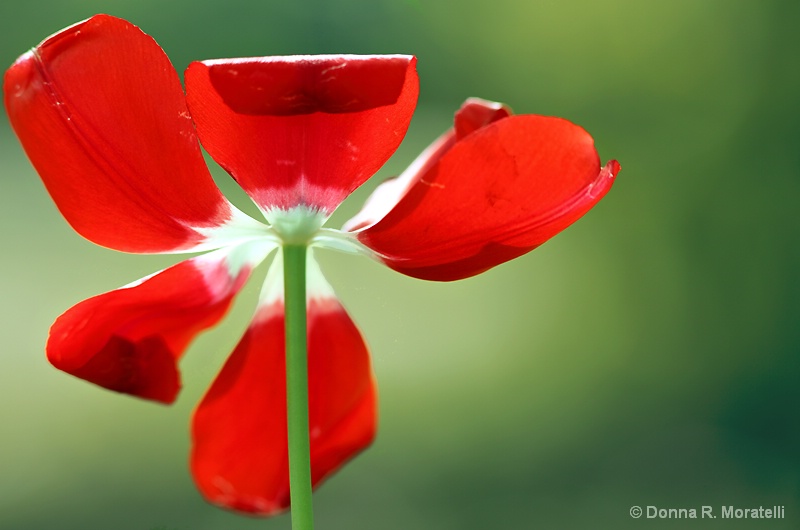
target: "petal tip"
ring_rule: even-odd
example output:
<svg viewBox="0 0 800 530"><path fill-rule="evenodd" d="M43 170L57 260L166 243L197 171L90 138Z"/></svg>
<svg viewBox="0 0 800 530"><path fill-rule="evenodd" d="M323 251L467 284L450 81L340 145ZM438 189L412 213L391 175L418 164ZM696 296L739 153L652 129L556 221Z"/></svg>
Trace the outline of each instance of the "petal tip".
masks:
<svg viewBox="0 0 800 530"><path fill-rule="evenodd" d="M593 183L589 185L588 194L590 198L599 200L612 186L621 168L619 162L615 160L610 160L605 166L601 168L597 178Z"/></svg>
<svg viewBox="0 0 800 530"><path fill-rule="evenodd" d="M454 125L457 140L460 140L469 134L490 124L512 115L512 110L506 105L501 103L474 97L469 97L455 114Z"/></svg>
<svg viewBox="0 0 800 530"><path fill-rule="evenodd" d="M140 341L133 341L117 336L111 336L99 350L80 366L71 366L57 351L54 343L49 341L47 347L48 359L54 367L106 389L161 403L167 405L172 404L176 399L181 387L180 376L174 356L163 341L155 337L146 338Z"/></svg>
<svg viewBox="0 0 800 530"><path fill-rule="evenodd" d="M268 517L277 515L287 510L290 504L288 491L277 500L268 498L260 495L246 494L236 491L231 483L219 475L210 480L210 484L202 483L194 476L198 489L207 501L221 508L253 516Z"/></svg>
<svg viewBox="0 0 800 530"><path fill-rule="evenodd" d="M608 178L615 178L621 169L620 163L616 160L610 160L602 170L607 172Z"/></svg>

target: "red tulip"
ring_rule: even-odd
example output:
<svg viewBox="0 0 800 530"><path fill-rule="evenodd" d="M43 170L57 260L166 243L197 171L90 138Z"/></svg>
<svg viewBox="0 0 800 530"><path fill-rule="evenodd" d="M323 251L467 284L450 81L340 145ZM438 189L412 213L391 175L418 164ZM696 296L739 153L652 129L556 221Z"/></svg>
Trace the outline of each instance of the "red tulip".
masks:
<svg viewBox="0 0 800 530"><path fill-rule="evenodd" d="M79 234L99 245L136 254L209 251L122 288L83 301L61 315L52 326L46 348L48 359L60 369L108 389L171 404L181 387L178 361L195 335L219 322L254 268L288 243L363 253L402 273L431 281L467 278L530 251L577 220L607 193L620 166L614 160L602 168L591 137L581 128L563 119L531 115L514 116L500 104L470 98L456 114L454 128L437 140L401 176L379 186L362 211L339 231L321 227L342 201L386 163L404 137L418 98L414 56L307 56L217 60L192 63L186 71L186 96L170 61L154 40L126 21L101 14L56 33L17 60L4 76L5 105L13 127L61 213ZM273 259L252 323L194 414L191 468L200 491L212 502L249 513L272 514L287 508L289 501L281 259ZM376 430L376 387L365 342L314 262L309 257L307 320L312 481L317 484L370 443ZM265 220L254 220L234 207L217 189L203 160L198 138L210 155L231 174L262 211Z"/></svg>

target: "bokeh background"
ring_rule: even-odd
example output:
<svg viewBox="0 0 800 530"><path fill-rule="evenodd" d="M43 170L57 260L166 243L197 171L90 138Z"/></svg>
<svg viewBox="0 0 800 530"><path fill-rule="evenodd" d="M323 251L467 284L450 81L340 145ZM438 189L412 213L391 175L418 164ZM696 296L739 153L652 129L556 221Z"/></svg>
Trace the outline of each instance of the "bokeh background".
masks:
<svg viewBox="0 0 800 530"><path fill-rule="evenodd" d="M326 483L315 496L317 527L328 530L657 528L800 529L800 177L800 36L800 3L789 1L492 0L302 0L294 1L17 0L0 3L0 63L4 68L50 33L100 11L134 21L162 45L180 72L193 59L299 53L408 53L418 55L422 95L412 127L396 156L334 215L334 225L350 217L379 180L397 174L450 123L452 113L468 95L504 101L520 113L559 114L591 131L603 159L618 158L624 167L611 193L575 226L531 254L472 279L445 285L412 280L364 259L329 253L319 255L327 274L369 342L381 390L381 426L376 444ZM176 261L172 258L123 255L96 247L73 233L55 209L2 116L0 130L0 529L95 529L146 530L289 529L289 516L266 520L241 517L205 504L187 474L189 415L247 324L257 287L246 290L224 324L195 341L182 364L185 387L176 405L167 408L111 393L56 371L42 354L49 325L62 311L85 297L117 287ZM632 520L628 512L632 505L671 508L785 506L785 520L741 521ZM224 173L214 168L220 184L240 207L254 211Z"/></svg>

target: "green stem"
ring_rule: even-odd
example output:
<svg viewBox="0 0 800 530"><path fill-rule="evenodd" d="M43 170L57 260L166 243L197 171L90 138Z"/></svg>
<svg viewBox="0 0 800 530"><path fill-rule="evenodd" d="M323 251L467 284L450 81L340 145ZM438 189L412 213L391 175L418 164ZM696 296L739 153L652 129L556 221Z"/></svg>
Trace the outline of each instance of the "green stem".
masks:
<svg viewBox="0 0 800 530"><path fill-rule="evenodd" d="M313 530L313 520L309 432L307 344L306 293L306 245L285 245L283 249L285 314L288 432L291 516L293 530Z"/></svg>

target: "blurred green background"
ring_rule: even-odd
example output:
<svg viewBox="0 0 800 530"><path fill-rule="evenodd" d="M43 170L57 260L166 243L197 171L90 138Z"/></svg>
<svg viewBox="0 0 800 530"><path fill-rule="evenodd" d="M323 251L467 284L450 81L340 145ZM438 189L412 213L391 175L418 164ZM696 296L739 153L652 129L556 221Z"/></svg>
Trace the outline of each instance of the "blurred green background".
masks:
<svg viewBox="0 0 800 530"><path fill-rule="evenodd" d="M435 0L163 1L20 0L0 3L0 64L4 67L52 32L101 11L132 20L161 44L180 72L194 59L303 53L409 53L419 56L421 101L407 139L395 157L336 213L334 225L350 217L380 179L399 173L419 151L448 126L454 109L469 95L508 102L518 113L559 114L592 132L603 160L618 158L624 167L612 192L581 221L535 252L473 279L450 284L419 282L353 256L321 254L323 268L370 343L381 390L381 426L376 444L330 480L315 494L317 527L324 530L669 528L800 529L800 133L799 2L710 0L439 1ZM237 516L203 503L187 471L189 415L248 322L257 286L245 290L225 324L196 340L182 364L185 387L175 407L162 407L105 391L52 369L42 353L49 325L64 309L89 296L117 287L176 261L169 257L129 256L98 248L73 233L57 212L3 117L0 121L0 325L0 529L156 530L289 529L288 516L265 520ZM785 520L739 521L633 520L628 513L632 505L673 508L785 506ZM248 199L216 168L221 185L243 209Z"/></svg>

